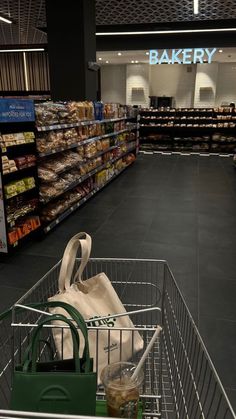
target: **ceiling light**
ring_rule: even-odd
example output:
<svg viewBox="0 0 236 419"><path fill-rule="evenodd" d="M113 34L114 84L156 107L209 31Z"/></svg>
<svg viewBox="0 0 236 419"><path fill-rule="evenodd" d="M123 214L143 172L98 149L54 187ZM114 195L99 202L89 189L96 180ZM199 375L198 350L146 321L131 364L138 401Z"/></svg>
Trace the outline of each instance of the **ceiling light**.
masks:
<svg viewBox="0 0 236 419"><path fill-rule="evenodd" d="M131 63L134 63L134 60L132 60Z"/></svg>
<svg viewBox="0 0 236 419"><path fill-rule="evenodd" d="M218 52L221 53L224 51L221 49L220 48Z"/></svg>
<svg viewBox="0 0 236 419"><path fill-rule="evenodd" d="M10 20L0 16L0 21L2 21L6 23L10 24L13 22Z"/></svg>
<svg viewBox="0 0 236 419"><path fill-rule="evenodd" d="M138 63L140 61L136 60L135 63Z"/></svg>
<svg viewBox="0 0 236 419"><path fill-rule="evenodd" d="M193 0L194 4L193 3L194 9L194 13L195 15L199 14L199 0Z"/></svg>
<svg viewBox="0 0 236 419"><path fill-rule="evenodd" d="M109 62L110 61L106 61L107 65Z"/></svg>
<svg viewBox="0 0 236 419"><path fill-rule="evenodd" d="M17 52L36 52L43 51L46 49L42 48L31 48L27 49L0 49L0 53Z"/></svg>
<svg viewBox="0 0 236 419"><path fill-rule="evenodd" d="M98 58L100 62L102 59L101 57Z"/></svg>
<svg viewBox="0 0 236 419"><path fill-rule="evenodd" d="M146 55L149 55L149 52L146 52Z"/></svg>
<svg viewBox="0 0 236 419"><path fill-rule="evenodd" d="M97 32L96 35L99 36L112 36L131 35L153 35L158 34L162 35L171 34L192 33L198 33L225 32L231 31L235 32L236 28L213 28L207 29L194 29L174 30L169 30L149 31L140 31L120 32Z"/></svg>
<svg viewBox="0 0 236 419"><path fill-rule="evenodd" d="M119 53L116 55L121 56L122 55L121 52L117 52Z"/></svg>

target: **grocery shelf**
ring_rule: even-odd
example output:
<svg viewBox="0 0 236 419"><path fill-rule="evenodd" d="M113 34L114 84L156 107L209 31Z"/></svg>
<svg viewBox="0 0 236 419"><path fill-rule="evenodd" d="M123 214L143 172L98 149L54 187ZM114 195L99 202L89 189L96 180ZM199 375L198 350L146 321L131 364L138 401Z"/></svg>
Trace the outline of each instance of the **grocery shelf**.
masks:
<svg viewBox="0 0 236 419"><path fill-rule="evenodd" d="M8 179L15 178L15 176L13 175L18 175L25 172L26 171L33 169L35 170L37 166L36 167L36 163L31 165L30 165L26 167L18 169L12 172L7 173L3 173L3 175L4 179Z"/></svg>
<svg viewBox="0 0 236 419"><path fill-rule="evenodd" d="M8 246L11 248L14 248L18 246L24 241L30 237L33 233L38 232L41 227L41 225L39 226L33 230L32 230L27 234L22 237L15 242L16 243L10 244L8 242Z"/></svg>
<svg viewBox="0 0 236 419"><path fill-rule="evenodd" d="M234 127L217 127L207 126L203 126L197 125L199 126L186 126L188 125L182 126L168 126L150 125L144 125L140 124L140 129L145 128L152 128L164 130L171 129L181 130L192 129L208 129L212 131L213 130L231 130L236 128L236 122Z"/></svg>
<svg viewBox="0 0 236 419"><path fill-rule="evenodd" d="M23 194L28 192L31 191L37 187L35 186L31 187L33 188L29 188L21 192L17 193L16 194L9 197L6 197L6 200L9 200Z"/></svg>
<svg viewBox="0 0 236 419"><path fill-rule="evenodd" d="M49 151L42 153L38 153L39 158L40 157L44 157L58 153L71 149L87 144L91 142L100 140L121 134L126 132L131 131L137 128L136 126L134 127L128 127L125 129L110 133L102 135L89 138L85 140L74 143L65 147L61 147L53 149Z"/></svg>
<svg viewBox="0 0 236 419"><path fill-rule="evenodd" d="M99 120L87 120L79 121L75 123L67 124L59 124L44 126L41 127L37 126L37 130L40 132L41 131L46 131L62 129L77 127L82 126L86 126L94 124L98 124L114 122L118 122L123 120L134 119L131 117L127 117L126 116L119 118L115 118Z"/></svg>
<svg viewBox="0 0 236 419"><path fill-rule="evenodd" d="M125 152L118 156L108 161L94 169L90 172L83 176L79 179L73 182L66 188L58 193L58 194L46 199L40 199L41 204L46 204L51 201L57 198L66 192L72 189L86 180L98 172L102 170L107 167L107 165L111 164L123 157L125 156L132 151L136 149L136 146L130 148Z"/></svg>
<svg viewBox="0 0 236 419"><path fill-rule="evenodd" d="M24 213L25 214L20 215L17 217L15 217L15 219L11 221L7 220L7 224L8 223L10 227L14 227L15 226L17 221L21 218L23 218L29 215L31 215L35 213L36 211L37 213L37 208L33 208L35 209L28 209L30 210Z"/></svg>
<svg viewBox="0 0 236 419"><path fill-rule="evenodd" d="M119 175L133 163L134 162L131 162L119 171L109 179L109 180L99 187L97 187L94 189L84 197L70 207L60 215L54 220L49 223L45 228L44 226L44 233L48 233L49 232L72 213L73 212L81 206L94 195L99 191L102 189Z"/></svg>
<svg viewBox="0 0 236 419"><path fill-rule="evenodd" d="M85 161L77 162L73 165L66 167L63 169L59 171L55 171L56 174L58 175L66 172L72 169L81 167L82 166L88 164L88 162L107 153L108 152L113 150L123 145L128 143L128 141L124 141L116 145L110 147L90 157L87 157ZM40 180L43 181L45 181L44 180L39 177ZM132 141L134 141L133 139Z"/></svg>

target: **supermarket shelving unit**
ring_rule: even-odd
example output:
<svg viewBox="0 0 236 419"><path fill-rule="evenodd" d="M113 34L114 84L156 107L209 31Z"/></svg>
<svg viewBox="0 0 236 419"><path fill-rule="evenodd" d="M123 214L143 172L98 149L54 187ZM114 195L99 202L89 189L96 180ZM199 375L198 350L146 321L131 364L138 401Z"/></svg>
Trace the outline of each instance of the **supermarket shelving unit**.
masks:
<svg viewBox="0 0 236 419"><path fill-rule="evenodd" d="M55 203L58 198L63 200L63 195L77 186L82 184L87 180L91 179L95 174L100 172L119 160L131 153L137 154L138 148L138 135L136 118L123 116L125 117L108 119L85 121L79 121L73 124L62 124L37 127L37 132L42 132L54 130L62 130L82 126L86 126L94 124L102 124L113 123L121 121L125 121L128 125L123 129L107 133L102 135L90 137L80 141L76 140L75 143L68 145L68 147L61 147L53 149L49 151L42 152L38 152L38 157L41 162L46 158L54 156L67 150L75 149L76 147L91 143L104 139L109 138L112 140L112 145L80 163L77 163L56 173L61 174L70 171L71 169L81 167L97 157L101 156L110 151L115 150L126 143L126 150L113 158L105 162L79 178L72 182L64 189L52 197L45 198L41 197L41 212L50 203ZM88 200L109 183L128 167L131 164L127 164L127 166L118 171L117 171L102 184L98 186L95 185L93 189L80 199L71 205L51 221L43 223L43 230L46 234ZM135 140L133 139L128 142L116 142L119 134L127 133L132 131L136 132Z"/></svg>
<svg viewBox="0 0 236 419"><path fill-rule="evenodd" d="M140 139L143 149L149 148L161 151L182 151L216 153L228 153L232 154L236 148L236 114L235 110L228 108L222 108L216 109L212 108L166 109L154 109L150 108L140 110Z"/></svg>
<svg viewBox="0 0 236 419"><path fill-rule="evenodd" d="M0 247L0 253L10 253L14 248L19 246L33 234L39 231L38 202L38 185L36 159L36 148L34 138L28 142L12 145L5 146L7 143L2 143L0 150L1 157L0 162ZM33 101L26 101L11 99L0 99L0 131L2 135L29 132L34 133L35 124L34 119L34 108ZM3 170L2 158L7 159L13 162L17 158L23 158L27 155L35 155L35 162L29 163L21 167L15 167L14 171L7 173ZM35 186L27 188L29 189L16 192L9 196L6 193L6 186L13 182L22 180L30 177L35 179ZM28 217L37 219L37 226L30 225ZM34 201L34 206L29 205Z"/></svg>

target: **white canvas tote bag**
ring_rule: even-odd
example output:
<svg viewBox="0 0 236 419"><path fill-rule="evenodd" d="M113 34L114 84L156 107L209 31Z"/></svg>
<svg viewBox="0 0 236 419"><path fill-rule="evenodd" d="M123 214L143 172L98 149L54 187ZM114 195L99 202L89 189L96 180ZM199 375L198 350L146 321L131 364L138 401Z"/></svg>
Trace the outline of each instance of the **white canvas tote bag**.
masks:
<svg viewBox="0 0 236 419"><path fill-rule="evenodd" d="M87 326L99 326L99 331L89 330L89 340L90 354L94 361L94 368L100 378L100 373L104 366L110 363L129 360L132 356L143 348L143 340L138 332L124 331L121 334L120 330L111 330L114 328L135 328L128 315L120 317L106 319L102 321L97 321L97 317L105 317L126 312L125 308L119 298L105 273L100 273L95 276L83 281L82 276L83 271L89 259L91 248L91 237L85 233L77 233L67 244L63 257L58 281L59 289L59 293L54 296L49 298L49 301L60 301L65 302L76 308L86 320L92 319ZM72 345L71 336L68 330L64 328L63 333L63 358L72 358ZM55 343L58 351L61 355L62 349L62 334L56 327L53 332ZM72 282L72 278L77 252L80 247L81 253L81 262ZM59 313L69 316L62 308L57 307L49 309L53 313ZM109 327L109 334L107 330L102 330L102 327Z"/></svg>

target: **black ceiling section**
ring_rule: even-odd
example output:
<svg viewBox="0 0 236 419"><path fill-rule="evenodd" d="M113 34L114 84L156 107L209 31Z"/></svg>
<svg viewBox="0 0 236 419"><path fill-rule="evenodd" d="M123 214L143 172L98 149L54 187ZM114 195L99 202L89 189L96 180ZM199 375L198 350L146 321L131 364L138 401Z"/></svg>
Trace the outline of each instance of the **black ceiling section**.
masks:
<svg viewBox="0 0 236 419"><path fill-rule="evenodd" d="M164 22L182 22L204 20L210 20L229 19L236 18L236 4L235 0L199 0L199 15L193 15L193 0L127 0L97 0L96 5L97 9L96 16L97 25L134 24Z"/></svg>
<svg viewBox="0 0 236 419"><path fill-rule="evenodd" d="M169 27L169 22L171 22L171 27L178 25L185 26L190 25L204 25L210 22L217 28L223 21L227 26L236 19L236 0L199 0L200 7L198 16L193 14L193 0L96 0L96 20L98 31L109 29L109 31L118 29L128 25L130 29L136 25L144 25L148 28L154 26L165 28ZM41 44L47 44L45 5L45 0L0 0L0 15L11 18L14 23L10 24L0 22L0 46L26 44L26 45ZM108 44L118 45L120 41L112 39ZM105 43L99 38L98 46ZM56 16L56 6L57 2L54 0L55 6L55 18ZM208 43L210 37L206 36L205 39ZM104 45L103 49L107 49Z"/></svg>
<svg viewBox="0 0 236 419"><path fill-rule="evenodd" d="M171 34L135 35L97 36L97 50L101 51L133 50L171 48L178 48L213 47L231 47L236 46L236 33L231 31L217 33L211 32L203 33ZM160 30L163 31L188 29L186 30L209 29L216 28L216 21L211 21L207 22L203 21L194 21L189 22L169 22L156 24L110 25L97 26L97 32L107 33L108 32L119 32L150 31ZM217 28L236 28L236 19L221 20L217 21Z"/></svg>

